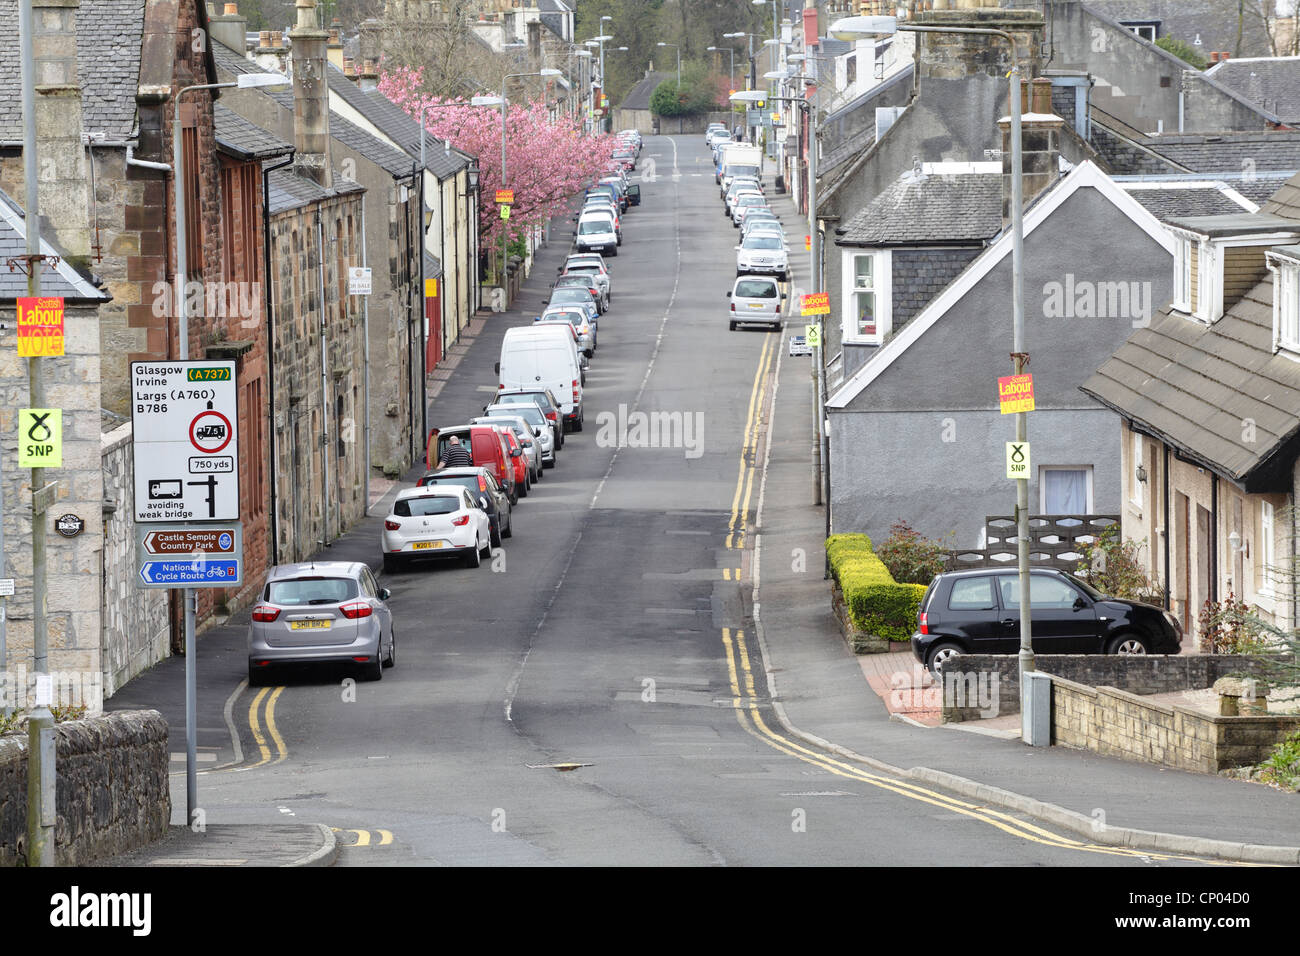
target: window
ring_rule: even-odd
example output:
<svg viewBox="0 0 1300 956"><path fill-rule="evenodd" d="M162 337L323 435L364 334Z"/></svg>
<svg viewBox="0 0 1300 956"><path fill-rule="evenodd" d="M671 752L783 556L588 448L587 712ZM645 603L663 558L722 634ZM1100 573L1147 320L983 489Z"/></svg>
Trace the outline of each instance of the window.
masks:
<svg viewBox="0 0 1300 956"><path fill-rule="evenodd" d="M1158 22L1122 22L1123 26L1135 35L1150 42L1154 43L1157 38L1157 31L1159 24Z"/></svg>
<svg viewBox="0 0 1300 956"><path fill-rule="evenodd" d="M1064 610L1073 608L1075 602L1080 596L1074 588L1064 581L1048 575L1035 574L1030 576L1030 591L1031 609L1047 609ZM1008 609L1018 610L1020 606L1020 588L1018 575L1006 574L999 576L998 580L1003 606Z"/></svg>
<svg viewBox="0 0 1300 956"><path fill-rule="evenodd" d="M1184 312L1191 312L1192 250L1191 238L1177 236L1175 244L1173 296L1172 307Z"/></svg>
<svg viewBox="0 0 1300 956"><path fill-rule="evenodd" d="M1274 277L1274 352L1283 349L1300 353L1300 264L1272 258Z"/></svg>
<svg viewBox="0 0 1300 956"><path fill-rule="evenodd" d="M1274 508L1272 504L1267 502L1261 502L1260 527L1260 546L1258 550L1261 568L1261 583L1260 592L1272 595L1276 577L1275 569L1274 520Z"/></svg>
<svg viewBox="0 0 1300 956"><path fill-rule="evenodd" d="M1144 446L1142 436L1136 432L1132 432L1132 439L1130 475L1130 491L1131 501L1140 507L1143 503L1143 483L1141 479L1146 477L1144 466Z"/></svg>
<svg viewBox="0 0 1300 956"><path fill-rule="evenodd" d="M1092 466L1045 466L1040 469L1040 513L1045 515L1088 514L1092 512Z"/></svg>
<svg viewBox="0 0 1300 956"><path fill-rule="evenodd" d="M949 610L987 610L996 608L992 590L992 578L985 576L954 581L948 604Z"/></svg>

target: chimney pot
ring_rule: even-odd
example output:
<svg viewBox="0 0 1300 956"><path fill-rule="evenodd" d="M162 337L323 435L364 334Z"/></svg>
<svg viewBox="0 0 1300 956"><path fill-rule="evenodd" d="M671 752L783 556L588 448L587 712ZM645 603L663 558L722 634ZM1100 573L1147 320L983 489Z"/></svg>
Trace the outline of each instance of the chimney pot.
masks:
<svg viewBox="0 0 1300 956"><path fill-rule="evenodd" d="M283 49L283 39L281 31L273 31L271 34L271 46L275 49Z"/></svg>
<svg viewBox="0 0 1300 956"><path fill-rule="evenodd" d="M271 31L267 30L261 30L259 33L259 49L268 49L271 45Z"/></svg>
<svg viewBox="0 0 1300 956"><path fill-rule="evenodd" d="M238 13L237 3L227 2L224 6L224 14L228 16L237 15Z"/></svg>

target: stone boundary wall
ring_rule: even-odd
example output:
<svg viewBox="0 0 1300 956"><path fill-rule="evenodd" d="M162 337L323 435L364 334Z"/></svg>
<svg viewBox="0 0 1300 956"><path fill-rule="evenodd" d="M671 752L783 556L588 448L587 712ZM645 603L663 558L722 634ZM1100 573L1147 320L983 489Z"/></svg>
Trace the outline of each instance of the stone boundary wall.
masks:
<svg viewBox="0 0 1300 956"><path fill-rule="evenodd" d="M1052 675L1052 744L1059 745L1191 771L1214 773L1230 767L1253 765L1267 758L1275 745L1300 728L1300 717L1276 715L1262 716L1216 716L1179 706L1167 706L1148 701L1137 695L1109 687L1090 687Z"/></svg>
<svg viewBox="0 0 1300 956"><path fill-rule="evenodd" d="M1068 680L1095 687L1103 686L1142 696L1175 691L1210 688L1222 676L1262 676L1263 667L1260 661L1238 655L1090 655L1035 655L1036 668ZM962 655L957 661L959 674L995 675L997 684L998 716L1020 713L1020 687L1017 655ZM979 707L944 705L943 721L975 720L981 716Z"/></svg>
<svg viewBox="0 0 1300 956"><path fill-rule="evenodd" d="M55 725L57 773L55 859L58 866L79 866L110 857L161 839L167 832L171 815L169 776L168 724L157 711L122 711ZM27 737L24 733L0 737L0 867L25 865L27 782Z"/></svg>

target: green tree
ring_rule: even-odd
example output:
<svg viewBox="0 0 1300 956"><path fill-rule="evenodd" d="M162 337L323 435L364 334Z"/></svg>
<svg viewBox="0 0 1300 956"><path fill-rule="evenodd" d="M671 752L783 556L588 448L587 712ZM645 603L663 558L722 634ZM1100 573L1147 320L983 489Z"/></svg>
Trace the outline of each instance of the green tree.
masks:
<svg viewBox="0 0 1300 956"><path fill-rule="evenodd" d="M1205 70L1210 63L1193 47L1184 42L1168 36L1162 36L1155 41L1158 47L1185 61L1197 70Z"/></svg>

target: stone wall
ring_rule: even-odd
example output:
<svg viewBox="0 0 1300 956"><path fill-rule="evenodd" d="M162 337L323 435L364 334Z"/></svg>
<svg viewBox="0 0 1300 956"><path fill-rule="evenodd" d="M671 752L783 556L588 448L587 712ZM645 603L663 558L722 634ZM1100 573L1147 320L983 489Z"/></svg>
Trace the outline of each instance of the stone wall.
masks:
<svg viewBox="0 0 1300 956"><path fill-rule="evenodd" d="M133 491L134 487L132 425L128 422L101 437L103 493L105 501L102 580L102 667L104 697L110 697L133 677L170 655L169 603L167 590L139 588L133 515ZM107 510L109 501L114 506L112 511Z"/></svg>
<svg viewBox="0 0 1300 956"><path fill-rule="evenodd" d="M167 723L157 711L124 711L56 725L57 792L56 796L55 859L58 866L85 865L159 840L166 834L171 814ZM22 865L25 858L27 783L27 738L25 734L0 737L0 867Z"/></svg>
<svg viewBox="0 0 1300 956"><path fill-rule="evenodd" d="M1227 768L1251 765L1266 759L1276 744L1300 729L1300 717L1275 715L1261 716L1214 716L1180 706L1167 706L1148 701L1137 695L1109 687L1093 687L1052 676L1052 743L1091 751L1103 755L1129 758L1185 770L1214 773Z"/></svg>
<svg viewBox="0 0 1300 956"><path fill-rule="evenodd" d="M1095 654L1091 655L1035 655L1036 668L1082 684L1112 688L1138 695L1146 695L1212 687L1215 681L1224 676L1261 676L1264 668L1260 661L1237 655L1154 655L1126 656ZM961 655L956 670L962 674L993 675L997 682L998 716L1020 712L1020 701L1018 661L1016 655L985 655ZM943 716L944 721L972 720L979 716L977 707L944 707Z"/></svg>

